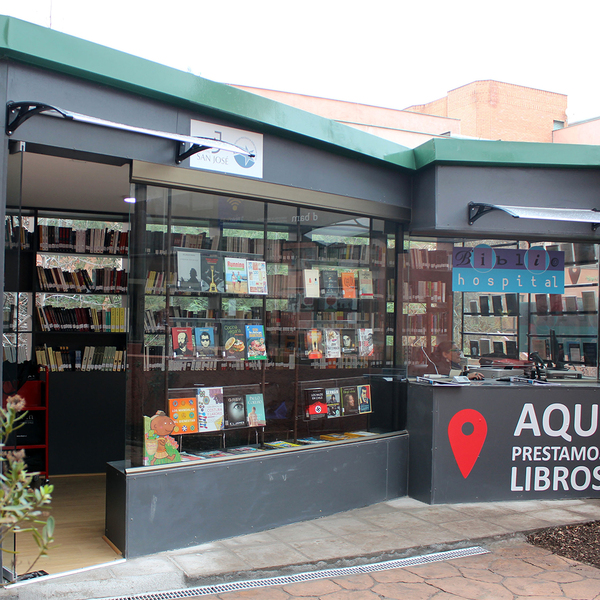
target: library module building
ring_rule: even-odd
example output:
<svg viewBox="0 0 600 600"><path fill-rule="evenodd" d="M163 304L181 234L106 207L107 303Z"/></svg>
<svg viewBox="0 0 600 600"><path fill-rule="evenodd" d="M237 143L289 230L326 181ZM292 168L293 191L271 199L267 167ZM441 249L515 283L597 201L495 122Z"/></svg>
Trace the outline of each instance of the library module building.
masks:
<svg viewBox="0 0 600 600"><path fill-rule="evenodd" d="M28 425L14 445L25 450L29 468L59 486L63 477L105 473L105 538L126 558L186 547L314 518L407 495L428 503L600 497L600 460L598 354L600 147L442 138L411 149L256 95L8 17L2 17L0 80L6 114L0 183L4 221L3 398L19 392L27 401ZM194 505L211 506L210 517Z"/></svg>

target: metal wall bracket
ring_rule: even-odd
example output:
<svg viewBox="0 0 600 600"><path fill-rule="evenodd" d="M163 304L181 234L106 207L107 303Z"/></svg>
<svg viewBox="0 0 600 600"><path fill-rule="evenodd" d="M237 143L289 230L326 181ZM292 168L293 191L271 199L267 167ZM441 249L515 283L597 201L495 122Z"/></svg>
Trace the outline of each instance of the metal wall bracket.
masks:
<svg viewBox="0 0 600 600"><path fill-rule="evenodd" d="M470 202L468 205L468 222L471 226L473 223L484 215L496 209L493 205L481 203L476 203Z"/></svg>
<svg viewBox="0 0 600 600"><path fill-rule="evenodd" d="M191 156L208 149L211 149L211 146L204 145L198 144L192 144L189 149L185 150L186 144L182 142L179 145L179 149L176 153L176 158L175 160L176 164L179 164Z"/></svg>
<svg viewBox="0 0 600 600"><path fill-rule="evenodd" d="M5 131L7 136L11 136L18 128L23 123L30 118L45 111L52 110L59 112L65 118L70 119L74 118L64 111L46 104L34 101L30 102L26 101L16 102L8 101L6 108L6 116Z"/></svg>

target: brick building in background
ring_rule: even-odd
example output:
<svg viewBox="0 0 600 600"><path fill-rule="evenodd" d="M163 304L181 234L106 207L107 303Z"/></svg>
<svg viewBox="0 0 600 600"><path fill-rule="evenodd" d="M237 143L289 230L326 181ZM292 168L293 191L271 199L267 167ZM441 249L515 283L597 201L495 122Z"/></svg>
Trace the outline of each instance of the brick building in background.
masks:
<svg viewBox="0 0 600 600"><path fill-rule="evenodd" d="M461 125L461 135L471 137L493 140L535 142L552 142L552 132L563 127L567 124L567 95L489 80L474 82L451 90L445 97L426 104L407 107L407 111L450 118L459 120Z"/></svg>
<svg viewBox="0 0 600 600"><path fill-rule="evenodd" d="M600 118L567 125L567 95L491 80L470 83L452 90L444 97L426 104L412 106L403 110L392 109L245 86L234 86L245 90L339 122L412 148L434 137L467 137L494 140L555 143L600 144Z"/></svg>

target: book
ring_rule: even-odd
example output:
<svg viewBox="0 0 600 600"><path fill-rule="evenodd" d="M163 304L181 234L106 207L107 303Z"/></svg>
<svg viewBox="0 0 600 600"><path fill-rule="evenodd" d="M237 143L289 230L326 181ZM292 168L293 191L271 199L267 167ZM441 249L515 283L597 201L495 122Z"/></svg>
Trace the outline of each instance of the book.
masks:
<svg viewBox="0 0 600 600"><path fill-rule="evenodd" d="M494 341L493 344L493 353L496 354L504 354L504 345L502 341Z"/></svg>
<svg viewBox="0 0 600 600"><path fill-rule="evenodd" d="M350 416L359 414L359 411L357 395L357 386L344 386L340 388L342 411L342 416Z"/></svg>
<svg viewBox="0 0 600 600"><path fill-rule="evenodd" d="M358 278L359 286L359 296L365 298L372 298L374 294L373 287L373 281L372 272L367 269L360 269Z"/></svg>
<svg viewBox="0 0 600 600"><path fill-rule="evenodd" d="M246 259L242 258L226 257L224 259L225 283L225 289L227 293L244 294L248 294L248 285Z"/></svg>
<svg viewBox="0 0 600 600"><path fill-rule="evenodd" d="M228 448L227 452L234 455L238 455L258 453L265 452L265 450L261 448L254 446L242 446L238 447Z"/></svg>
<svg viewBox="0 0 600 600"><path fill-rule="evenodd" d="M535 298L536 310L537 314L542 315L548 314L548 307L549 309L548 300L548 294L535 294Z"/></svg>
<svg viewBox="0 0 600 600"><path fill-rule="evenodd" d="M550 312L554 314L560 314L563 312L563 308L562 295L560 294L549 294L550 306Z"/></svg>
<svg viewBox="0 0 600 600"><path fill-rule="evenodd" d="M325 388L310 388L304 390L304 398L305 418L311 420L326 418L328 414L328 410L325 395Z"/></svg>
<svg viewBox="0 0 600 600"><path fill-rule="evenodd" d="M198 389L197 394L198 433L214 431L219 431L223 429L224 412L223 397L223 387L204 387Z"/></svg>
<svg viewBox="0 0 600 600"><path fill-rule="evenodd" d="M509 358L513 358L518 359L518 355L517 342L513 340L509 340L505 341L506 350L506 354Z"/></svg>
<svg viewBox="0 0 600 600"><path fill-rule="evenodd" d="M478 309L478 304L477 300L471 300L469 303L470 313L474 315L477 314L478 314L479 310Z"/></svg>
<svg viewBox="0 0 600 600"><path fill-rule="evenodd" d="M202 255L201 266L201 288L203 292L212 293L224 293L225 291L224 271L223 258L217 254L208 253Z"/></svg>
<svg viewBox="0 0 600 600"><path fill-rule="evenodd" d="M244 360L246 353L246 340L245 323L237 321L229 321L225 320L221 322L221 344L223 348L223 354L225 359Z"/></svg>
<svg viewBox="0 0 600 600"><path fill-rule="evenodd" d="M470 340L470 353L472 357L478 357L479 355L479 342L476 340Z"/></svg>
<svg viewBox="0 0 600 600"><path fill-rule="evenodd" d="M577 302L577 297L575 296L565 296L564 299L565 307L565 311L569 313L573 313L577 312L578 307Z"/></svg>
<svg viewBox="0 0 600 600"><path fill-rule="evenodd" d="M596 259L596 255L595 244L585 243L573 243L574 253L574 259L575 263L580 264L593 263Z"/></svg>
<svg viewBox="0 0 600 600"><path fill-rule="evenodd" d="M341 273L341 277L342 293L343 298L357 298L356 289L356 271L346 271Z"/></svg>
<svg viewBox="0 0 600 600"><path fill-rule="evenodd" d="M245 398L246 406L247 425L250 427L255 427L266 426L266 420L263 393L256 393L254 394L247 394Z"/></svg>
<svg viewBox="0 0 600 600"><path fill-rule="evenodd" d="M325 395L327 407L327 414L328 418L334 418L341 417L340 390L337 386L333 388L325 388Z"/></svg>
<svg viewBox="0 0 600 600"><path fill-rule="evenodd" d="M357 352L356 337L356 331L353 329L343 329L341 332L341 345L342 355L346 356L349 355L356 355L358 351Z"/></svg>
<svg viewBox="0 0 600 600"><path fill-rule="evenodd" d="M502 300L502 296L498 295L492 295L492 302L493 314L499 316L501 316L503 312Z"/></svg>
<svg viewBox="0 0 600 600"><path fill-rule="evenodd" d="M245 396L240 394L223 394L224 418L224 424L225 428L233 428L244 427L247 425L246 416L246 405Z"/></svg>
<svg viewBox="0 0 600 600"><path fill-rule="evenodd" d="M322 332L317 329L309 329L305 334L305 349L306 354L309 359L318 359L323 357L323 349Z"/></svg>
<svg viewBox="0 0 600 600"><path fill-rule="evenodd" d="M339 295L339 289L338 274L336 270L330 269L326 269L321 271L321 296L327 298L337 298Z"/></svg>
<svg viewBox="0 0 600 600"><path fill-rule="evenodd" d="M584 364L587 366L596 366L597 362L597 344L594 342L582 342L583 350L583 354Z"/></svg>
<svg viewBox="0 0 600 600"><path fill-rule="evenodd" d="M188 397L184 398L169 398L169 415L175 424L172 434L193 434L198 433L197 404L197 397Z"/></svg>
<svg viewBox="0 0 600 600"><path fill-rule="evenodd" d="M373 332L372 328L359 328L358 331L358 355L363 357L370 356L374 355Z"/></svg>
<svg viewBox="0 0 600 600"><path fill-rule="evenodd" d="M320 297L319 273L319 269L303 269L304 285L304 293L305 297L310 298L316 298Z"/></svg>
<svg viewBox="0 0 600 600"><path fill-rule="evenodd" d="M569 360L571 362L579 363L582 361L581 348L579 342L569 342L567 345Z"/></svg>
<svg viewBox="0 0 600 600"><path fill-rule="evenodd" d="M509 317L515 317L519 316L519 294L504 294L504 299L506 303L506 311Z"/></svg>
<svg viewBox="0 0 600 600"><path fill-rule="evenodd" d="M486 316L490 314L489 301L489 297L486 295L480 295L479 297L480 313L482 315L486 315Z"/></svg>
<svg viewBox="0 0 600 600"><path fill-rule="evenodd" d="M171 330L173 355L178 358L193 357L193 344L192 327L172 327Z"/></svg>
<svg viewBox="0 0 600 600"><path fill-rule="evenodd" d="M359 413L368 413L372 412L371 395L371 385L359 385L357 387L358 407Z"/></svg>
<svg viewBox="0 0 600 600"><path fill-rule="evenodd" d="M491 354L491 340L488 338L480 338L479 341L481 356L485 356Z"/></svg>
<svg viewBox="0 0 600 600"><path fill-rule="evenodd" d="M582 291L581 295L583 311L595 313L597 309L596 295L594 290L589 291Z"/></svg>
<svg viewBox="0 0 600 600"><path fill-rule="evenodd" d="M265 447L272 449L281 449L296 448L301 447L301 444L294 443L285 441L274 441L270 442L265 442Z"/></svg>
<svg viewBox="0 0 600 600"><path fill-rule="evenodd" d="M256 324L245 324L245 331L247 354L247 360L267 360L267 352L266 348L264 326Z"/></svg>
<svg viewBox="0 0 600 600"><path fill-rule="evenodd" d="M265 261L247 260L248 288L248 294L268 295L268 290L267 273Z"/></svg>
<svg viewBox="0 0 600 600"><path fill-rule="evenodd" d="M325 358L341 358L341 344L340 331L335 329L324 329L324 346Z"/></svg>
<svg viewBox="0 0 600 600"><path fill-rule="evenodd" d="M211 326L207 327L196 327L193 329L196 351L199 357L213 357L218 355L219 346L218 345L218 338L216 334L215 327Z"/></svg>
<svg viewBox="0 0 600 600"><path fill-rule="evenodd" d="M185 251L177 251L177 271L178 287L181 289L201 290L201 283L199 278L201 273L201 256L199 252Z"/></svg>

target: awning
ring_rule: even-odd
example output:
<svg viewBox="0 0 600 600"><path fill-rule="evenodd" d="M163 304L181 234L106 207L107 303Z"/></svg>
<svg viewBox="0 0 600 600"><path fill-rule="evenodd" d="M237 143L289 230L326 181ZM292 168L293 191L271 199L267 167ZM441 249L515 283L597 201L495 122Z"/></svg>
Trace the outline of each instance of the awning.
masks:
<svg viewBox="0 0 600 600"><path fill-rule="evenodd" d="M535 207L513 206L471 202L468 206L468 217L469 225L471 225L482 216L494 210L500 210L516 218L534 219L556 221L587 222L592 224L592 229L595 230L600 223L600 212L596 209L547 208L543 207Z"/></svg>
<svg viewBox="0 0 600 600"><path fill-rule="evenodd" d="M175 161L178 165L184 160L197 153L206 150L221 150L254 158L254 154L250 151L225 141L208 138L204 138L154 130L132 126L77 113L39 102L20 101L20 102L7 102L5 132L7 136L11 136L21 124L33 116L38 115L52 116L99 126L172 140L177 144L175 155ZM191 145L186 149L187 144Z"/></svg>

